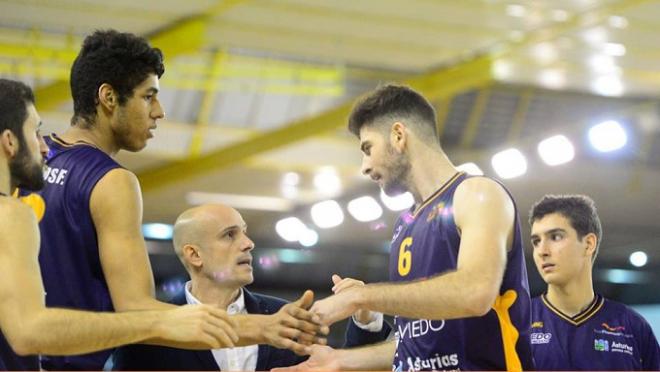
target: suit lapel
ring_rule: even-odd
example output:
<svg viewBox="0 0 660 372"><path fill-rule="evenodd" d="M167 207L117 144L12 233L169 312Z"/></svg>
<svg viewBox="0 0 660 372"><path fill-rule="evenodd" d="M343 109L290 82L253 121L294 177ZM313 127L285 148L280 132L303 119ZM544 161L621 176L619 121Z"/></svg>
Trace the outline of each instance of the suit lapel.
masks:
<svg viewBox="0 0 660 372"><path fill-rule="evenodd" d="M192 351L201 364L199 370L220 370L220 368L216 362L211 351L209 350L199 350L195 351ZM178 305L186 305L187 301L185 295L185 291L181 291L170 300L170 303Z"/></svg>
<svg viewBox="0 0 660 372"><path fill-rule="evenodd" d="M243 287L244 294L245 304L248 314L262 314L267 315L271 313L268 310L262 303L260 299L253 295ZM271 347L267 345L260 344L258 347L258 356L256 370L259 371L263 371L268 369L269 362L270 357Z"/></svg>

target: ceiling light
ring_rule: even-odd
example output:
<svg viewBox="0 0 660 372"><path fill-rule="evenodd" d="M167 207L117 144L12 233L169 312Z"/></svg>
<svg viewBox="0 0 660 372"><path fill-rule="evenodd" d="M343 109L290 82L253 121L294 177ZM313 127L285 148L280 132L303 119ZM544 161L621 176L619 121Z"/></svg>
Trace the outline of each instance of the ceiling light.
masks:
<svg viewBox="0 0 660 372"><path fill-rule="evenodd" d="M538 152L543 161L548 165L554 166L566 163L570 161L574 158L575 153L573 145L568 139L568 138L562 135L556 135L540 142L538 146Z"/></svg>
<svg viewBox="0 0 660 372"><path fill-rule="evenodd" d="M285 240L291 242L298 241L307 228L303 222L299 219L295 217L290 217L279 220L275 226L276 231L280 237Z"/></svg>
<svg viewBox="0 0 660 372"><path fill-rule="evenodd" d="M469 162L457 166L456 168L460 171L466 172L470 175L472 175L479 176L484 174L482 170L474 163L470 162Z"/></svg>
<svg viewBox="0 0 660 372"><path fill-rule="evenodd" d="M563 88L566 83L566 78L563 72L559 70L551 69L553 70L543 70L540 75L539 78L541 85L548 88L556 89Z"/></svg>
<svg viewBox="0 0 660 372"><path fill-rule="evenodd" d="M624 146L627 141L627 136L625 131L621 125L617 121L609 120L596 125L591 128L588 133L588 137L592 146L597 150L601 152L608 152L616 150Z"/></svg>
<svg viewBox="0 0 660 372"><path fill-rule="evenodd" d="M367 222L372 221L377 219L381 216L383 212L382 208L374 198L370 196L364 196L352 200L349 202L347 208L350 214L357 220L361 222Z"/></svg>
<svg viewBox="0 0 660 372"><path fill-rule="evenodd" d="M628 21L625 17L619 16L610 16L608 19L608 23L611 27L619 29L623 29L627 27L628 25Z"/></svg>
<svg viewBox="0 0 660 372"><path fill-rule="evenodd" d="M526 9L524 6L517 4L509 4L506 8L506 12L509 16L516 17L524 17L526 14Z"/></svg>
<svg viewBox="0 0 660 372"><path fill-rule="evenodd" d="M558 52L556 47L552 43L546 42L544 43L538 44L532 47L532 52L534 57L540 62L544 63L548 63L556 60L558 56Z"/></svg>
<svg viewBox="0 0 660 372"><path fill-rule="evenodd" d="M145 238L150 239L167 240L172 239L173 231L173 226L168 224L158 223L148 223L142 225L142 233Z"/></svg>
<svg viewBox="0 0 660 372"><path fill-rule="evenodd" d="M314 178L313 182L315 187L322 193L326 195L334 195L338 193L341 189L341 182L339 178L334 169L330 168L324 168L317 173Z"/></svg>
<svg viewBox="0 0 660 372"><path fill-rule="evenodd" d="M584 31L582 34L584 40L593 45L601 45L606 42L607 38L607 31L602 27L596 27Z"/></svg>
<svg viewBox="0 0 660 372"><path fill-rule="evenodd" d="M495 78L500 79L506 79L510 78L513 74L513 67L511 63L507 61L501 60L496 60L492 65L492 72Z"/></svg>
<svg viewBox="0 0 660 372"><path fill-rule="evenodd" d="M551 11L551 18L555 21L559 22L563 22L567 20L569 17L569 13L566 11L562 9L555 9Z"/></svg>
<svg viewBox="0 0 660 372"><path fill-rule="evenodd" d="M387 196L382 189L380 195L382 201L387 208L393 211L398 211L410 208L414 203L414 199L411 193L407 192L401 194L394 197Z"/></svg>
<svg viewBox="0 0 660 372"><path fill-rule="evenodd" d="M616 76L608 75L610 76L602 76L595 79L592 85L592 88L596 93L607 96L619 96L623 94L624 88L622 82L620 78Z"/></svg>
<svg viewBox="0 0 660 372"><path fill-rule="evenodd" d="M336 201L332 200L327 200L314 204L311 208L311 215L312 219L317 226L321 228L331 228L337 226L343 222L344 216L342 209Z"/></svg>
<svg viewBox="0 0 660 372"><path fill-rule="evenodd" d="M504 150L494 155L491 161L493 168L500 178L505 179L515 178L524 174L527 169L527 163L523 154L518 150L514 148L509 148L511 149Z"/></svg>
<svg viewBox="0 0 660 372"><path fill-rule="evenodd" d="M294 172L288 172L286 173L285 173L282 179L282 184L285 185L295 186L299 184L300 180L300 176L298 173Z"/></svg>
<svg viewBox="0 0 660 372"><path fill-rule="evenodd" d="M607 55L598 54L593 56L589 59L589 63L591 70L598 74L621 74L621 68L616 65L614 58L611 57L613 56Z"/></svg>
<svg viewBox="0 0 660 372"><path fill-rule="evenodd" d="M642 251L638 251L634 252L630 255L629 260L632 265L636 267L641 267L645 266L648 260L648 257L646 253Z"/></svg>
<svg viewBox="0 0 660 372"><path fill-rule="evenodd" d="M311 247L317 244L319 239L318 233L314 230L310 229L305 229L300 236L299 240L300 244L306 247Z"/></svg>
<svg viewBox="0 0 660 372"><path fill-rule="evenodd" d="M616 57L624 56L626 53L626 48L623 44L617 43L606 43L603 48L604 52L609 55L612 56L618 56Z"/></svg>

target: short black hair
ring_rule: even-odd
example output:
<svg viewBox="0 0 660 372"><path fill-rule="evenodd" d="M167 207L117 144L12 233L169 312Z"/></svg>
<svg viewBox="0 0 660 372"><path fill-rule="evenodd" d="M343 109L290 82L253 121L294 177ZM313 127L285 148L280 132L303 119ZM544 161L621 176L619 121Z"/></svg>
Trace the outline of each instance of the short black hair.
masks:
<svg viewBox="0 0 660 372"><path fill-rule="evenodd" d="M23 130L23 126L28 116L27 108L29 104L34 104L35 100L32 89L24 83L17 81L5 79L0 79L0 134L8 129L17 137L20 142L24 142Z"/></svg>
<svg viewBox="0 0 660 372"><path fill-rule="evenodd" d="M393 121L404 119L416 129L421 139L433 141L437 143L436 114L432 105L419 93L407 86L392 84L388 84L380 87L361 98L354 107L349 117L348 128L350 132L359 137L360 130L365 126L373 125L382 118L387 118Z"/></svg>
<svg viewBox="0 0 660 372"><path fill-rule="evenodd" d="M97 93L100 86L105 83L111 85L118 95L118 102L121 106L132 96L134 88L142 82L151 74L155 74L160 78L164 72L163 55L160 49L151 47L145 39L130 33L122 33L115 30L98 30L86 37L79 53L72 66L70 78L71 91L73 100L74 114L71 123L88 126L94 123L96 117Z"/></svg>
<svg viewBox="0 0 660 372"><path fill-rule="evenodd" d="M530 227L536 221L541 219L548 214L559 213L568 219L571 227L575 229L579 239L590 233L596 234L597 240L597 245L592 260L594 260L598 252L602 236L602 226L593 200L589 197L585 195L546 195L534 204L530 211L529 218Z"/></svg>

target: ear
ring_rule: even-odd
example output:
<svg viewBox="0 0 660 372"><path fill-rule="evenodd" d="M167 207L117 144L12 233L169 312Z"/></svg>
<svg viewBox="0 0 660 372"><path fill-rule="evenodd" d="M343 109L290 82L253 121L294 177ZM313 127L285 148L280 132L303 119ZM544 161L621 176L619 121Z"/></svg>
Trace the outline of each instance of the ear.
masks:
<svg viewBox="0 0 660 372"><path fill-rule="evenodd" d="M399 122L395 122L392 126L390 132L390 142L395 149L400 153L402 153L405 147L407 140L407 134L406 127L403 123Z"/></svg>
<svg viewBox="0 0 660 372"><path fill-rule="evenodd" d="M10 129L5 129L0 135L0 145L3 151L8 158L13 158L19 150L19 143L18 139L14 133Z"/></svg>
<svg viewBox="0 0 660 372"><path fill-rule="evenodd" d="M204 264L201 257L201 250L199 246L191 244L185 244L182 249L182 253L184 258L192 267L199 268Z"/></svg>
<svg viewBox="0 0 660 372"><path fill-rule="evenodd" d="M597 236L593 233L589 233L583 237L583 240L586 244L586 249L585 253L590 256L591 259L594 255L598 244L598 240Z"/></svg>
<svg viewBox="0 0 660 372"><path fill-rule="evenodd" d="M103 83L99 88L97 93L97 97L98 101L103 108L107 110L112 111L118 104L118 100L117 93L111 85L107 83Z"/></svg>

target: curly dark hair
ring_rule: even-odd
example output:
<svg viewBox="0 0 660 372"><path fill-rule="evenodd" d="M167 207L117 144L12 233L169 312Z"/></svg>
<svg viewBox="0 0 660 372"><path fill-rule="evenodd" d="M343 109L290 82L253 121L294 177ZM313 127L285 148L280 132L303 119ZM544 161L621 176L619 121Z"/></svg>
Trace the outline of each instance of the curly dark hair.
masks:
<svg viewBox="0 0 660 372"><path fill-rule="evenodd" d="M144 81L150 74L155 74L160 78L164 72L163 55L160 49L151 47L145 39L130 33L123 33L113 30L98 30L85 38L80 52L74 62L71 71L70 82L74 108L74 113L71 123L86 126L92 125L96 117L96 107L98 103L97 93L100 86L105 83L111 85L118 95L118 104L123 105L133 94L134 88Z"/></svg>
<svg viewBox="0 0 660 372"><path fill-rule="evenodd" d="M0 79L0 133L9 130L18 138L19 142L24 143L25 139L23 135L23 126L28 116L27 108L29 104L34 104L35 100L32 89L24 83L17 81L5 79Z"/></svg>
<svg viewBox="0 0 660 372"><path fill-rule="evenodd" d="M529 222L530 226L536 221L541 219L549 214L555 213L559 213L569 220L570 224L576 231L579 239L590 233L596 234L597 240L597 245L591 261L595 260L598 253L602 235L602 226L593 200L589 197L585 195L546 195L534 204L529 213Z"/></svg>
<svg viewBox="0 0 660 372"><path fill-rule="evenodd" d="M360 99L354 107L349 117L348 128L350 132L359 137L360 130L365 126L369 126L381 124L381 119L388 119L387 123L391 124L399 120L409 125L421 139L438 143L436 128L436 114L432 105L419 93L409 87L395 84L387 84L376 89Z"/></svg>

